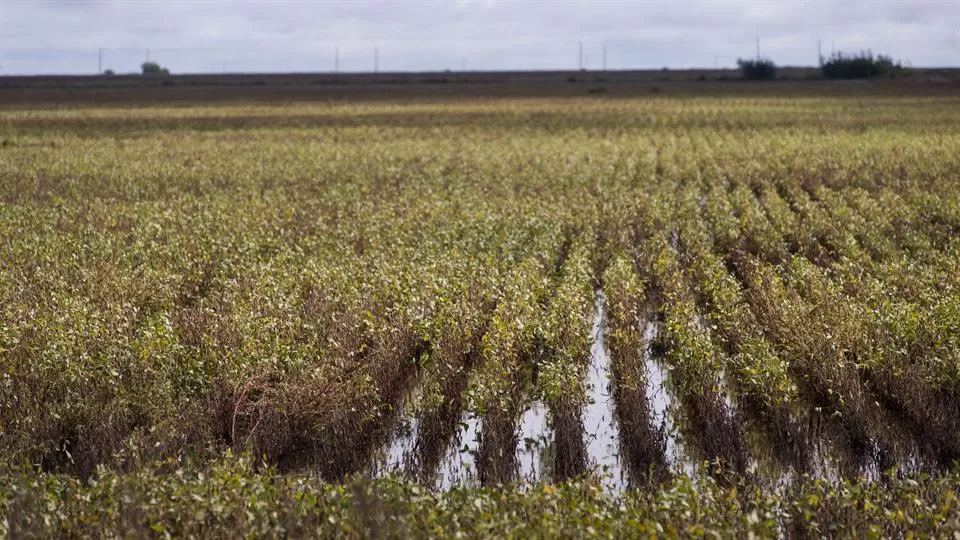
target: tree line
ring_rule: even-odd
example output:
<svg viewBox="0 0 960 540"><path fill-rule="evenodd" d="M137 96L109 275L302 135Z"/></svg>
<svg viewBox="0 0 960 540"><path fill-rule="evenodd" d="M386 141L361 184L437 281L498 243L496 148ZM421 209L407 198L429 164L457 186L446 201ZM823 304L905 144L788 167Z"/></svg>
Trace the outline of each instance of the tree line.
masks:
<svg viewBox="0 0 960 540"><path fill-rule="evenodd" d="M820 69L823 77L830 79L856 79L881 77L890 78L906 75L909 71L901 63L886 55L875 55L870 51L862 51L858 53L835 52L828 57L822 57ZM772 80L776 78L778 68L774 61L765 57L760 57L753 59L738 59L737 63L743 78L749 80Z"/></svg>

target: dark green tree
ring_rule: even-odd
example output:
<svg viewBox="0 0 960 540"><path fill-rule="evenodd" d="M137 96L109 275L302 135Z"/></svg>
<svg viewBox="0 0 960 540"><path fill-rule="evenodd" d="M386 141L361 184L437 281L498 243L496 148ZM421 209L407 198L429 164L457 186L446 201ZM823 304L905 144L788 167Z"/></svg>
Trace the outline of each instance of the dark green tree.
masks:
<svg viewBox="0 0 960 540"><path fill-rule="evenodd" d="M161 66L155 62L146 62L141 65L143 75L168 75L170 74L168 69Z"/></svg>
<svg viewBox="0 0 960 540"><path fill-rule="evenodd" d="M834 79L850 79L880 77L886 77L893 78L908 72L899 61L894 61L892 57L883 55L874 56L871 51L861 51L860 53L852 54L841 52L834 53L823 62L821 70L824 77Z"/></svg>
<svg viewBox="0 0 960 540"><path fill-rule="evenodd" d="M770 59L766 58L758 58L754 59L738 59L737 63L740 69L743 78L749 80L772 80L776 78L777 68L776 64Z"/></svg>

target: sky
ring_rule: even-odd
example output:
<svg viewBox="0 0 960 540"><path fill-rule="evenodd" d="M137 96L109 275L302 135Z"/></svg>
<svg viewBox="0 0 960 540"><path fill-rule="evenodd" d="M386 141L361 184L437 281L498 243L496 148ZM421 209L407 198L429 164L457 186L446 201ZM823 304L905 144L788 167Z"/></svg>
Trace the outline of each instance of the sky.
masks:
<svg viewBox="0 0 960 540"><path fill-rule="evenodd" d="M148 57L177 73L339 71L373 71L379 56L379 71L577 69L580 61L579 47L582 42L584 68L611 69L708 68L734 66L738 57L755 57L758 39L761 54L781 65L816 65L819 41L822 52L867 50L887 54L916 66L960 66L960 0L482 0L0 0L0 74L88 74L109 68L118 73L135 72Z"/></svg>

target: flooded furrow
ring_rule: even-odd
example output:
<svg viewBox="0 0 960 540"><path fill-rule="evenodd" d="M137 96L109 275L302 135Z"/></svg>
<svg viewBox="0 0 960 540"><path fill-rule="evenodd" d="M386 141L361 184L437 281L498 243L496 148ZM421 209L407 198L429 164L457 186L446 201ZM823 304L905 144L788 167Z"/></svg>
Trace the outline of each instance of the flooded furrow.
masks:
<svg viewBox="0 0 960 540"><path fill-rule="evenodd" d="M415 384L410 392L402 399L400 406L401 412L397 419L385 445L373 454L369 475L376 478L392 475L402 475L411 477L417 473L417 445L419 440L420 424L420 406L422 399L422 390L419 384Z"/></svg>
<svg viewBox="0 0 960 540"><path fill-rule="evenodd" d="M737 395L737 387L733 375L727 372L725 365L719 365L714 383L715 391L721 402L721 412L740 432L744 468L740 472L753 476L761 467L757 457L752 451L749 443L750 435L750 427L745 420L746 416L739 406ZM708 323L698 314L692 318L696 329L706 335L711 342L715 342L714 332L717 327ZM724 362L730 360L726 355L720 356Z"/></svg>
<svg viewBox="0 0 960 540"><path fill-rule="evenodd" d="M659 334L659 323L651 320L645 323L643 332L646 388L646 396L651 407L651 411L655 425L664 434L665 454L668 466L673 470L694 477L697 469L695 461L681 445L678 427L675 420L679 413L676 409L676 402L668 385L668 375L659 355L655 354L656 344Z"/></svg>
<svg viewBox="0 0 960 540"><path fill-rule="evenodd" d="M480 482L478 470L478 461L482 423L480 418L468 412L464 411L461 416L456 437L448 449L441 461L434 485L436 489L447 490L457 486L477 486Z"/></svg>
<svg viewBox="0 0 960 540"><path fill-rule="evenodd" d="M552 453L553 430L548 421L547 408L542 401L536 400L525 409L520 419L519 428L520 433L516 453L516 461L518 468L517 478L522 482L533 483L544 481L552 477L551 473Z"/></svg>
<svg viewBox="0 0 960 540"><path fill-rule="evenodd" d="M483 425L482 419L467 411L459 412L459 421L437 464L428 468L422 463L423 425L422 385L417 380L398 405L399 412L385 441L372 457L368 472L371 477L394 475L418 479L443 491L456 486L476 486L482 484L479 468ZM617 411L612 361L606 342L606 299L601 291L597 291L594 309L590 353L586 384L587 400L579 414L587 463L606 491L613 493L626 489L639 472L627 469L621 419ZM871 482L882 481L884 472L873 459L858 460L844 452L843 436L818 407L795 404L790 407L792 415L806 425L804 442L809 450L810 464L808 471L776 464L771 456L750 452L748 469L767 490L784 493L804 473L831 482L860 476ZM650 319L642 327L642 343L645 409L655 433L662 436L662 448L668 469L693 477L698 473L698 457L691 453L682 436L680 402L672 390L669 370L658 353L659 322ZM555 415L542 400L528 402L510 429L500 430L513 437L504 440L505 448L513 448L510 457L501 460L513 469L497 480L510 477L528 484L558 480ZM720 368L717 373L717 388L726 412L736 418L737 394L730 374ZM909 448L906 459L899 462L904 472L923 470L922 461L915 446Z"/></svg>
<svg viewBox="0 0 960 540"><path fill-rule="evenodd" d="M611 375L611 360L605 344L606 300L602 292L598 289L596 296L592 331L593 339L591 347L587 386L588 400L582 415L582 420L586 433L586 446L589 463L599 475L602 484L608 491L616 491L626 488L628 480L621 454L620 432L616 420L616 414Z"/></svg>

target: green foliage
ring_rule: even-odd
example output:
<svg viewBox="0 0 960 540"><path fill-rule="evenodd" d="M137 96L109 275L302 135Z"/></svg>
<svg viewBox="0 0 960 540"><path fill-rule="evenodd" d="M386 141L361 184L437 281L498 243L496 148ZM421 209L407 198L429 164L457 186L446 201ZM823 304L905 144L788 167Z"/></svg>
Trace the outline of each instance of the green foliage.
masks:
<svg viewBox="0 0 960 540"><path fill-rule="evenodd" d="M883 55L875 55L870 51L863 51L853 54L837 51L822 62L821 69L824 77L832 79L853 79L878 77L893 78L904 75L908 72L899 61L894 61L892 57Z"/></svg>
<svg viewBox="0 0 960 540"><path fill-rule="evenodd" d="M169 75L170 73L168 69L163 67L159 64L155 62L144 62L141 67L143 75Z"/></svg>
<svg viewBox="0 0 960 540"><path fill-rule="evenodd" d="M956 98L850 94L755 96L745 84L736 98L510 99L400 103L187 104L175 107L8 108L0 111L0 510L3 536L163 535L360 536L382 529L392 535L595 536L750 536L895 536L933 534L955 526L958 478L949 468L960 452L960 402L960 178ZM579 480L520 487L511 468L441 493L433 490L443 457L459 450L460 421L478 416L484 441L504 436L483 458L498 466L514 457L523 408L538 400L547 407L556 455L584 448L581 420L597 287L604 291L616 413L638 490L610 496L586 462ZM661 365L684 457L710 463L706 475L690 482L666 453L664 427L649 414L647 361ZM365 480L405 414L420 427L417 458L400 480ZM886 482L855 480L874 454L936 472L928 478L909 470ZM815 447L837 461L832 481L802 477L775 495L780 462L816 476Z"/></svg>
<svg viewBox="0 0 960 540"><path fill-rule="evenodd" d="M832 484L800 478L783 497L745 486L721 486L708 477L699 477L697 483L680 476L656 489L630 491L617 498L606 493L596 484L582 479L560 485L537 485L523 491L509 488L457 489L442 493L390 479L376 481L353 479L341 485L326 484L309 477L280 475L271 470L255 471L249 458L228 455L204 470L171 462L128 474L100 470L87 482L56 475L4 475L0 490L0 532L16 537L145 536L368 537L372 534L388 537L572 536L606 538L613 536L748 536L771 537L793 534L859 537L947 536L960 532L960 507L955 490L958 478L892 477L887 485L846 482Z"/></svg>
<svg viewBox="0 0 960 540"><path fill-rule="evenodd" d="M776 78L777 68L776 64L770 58L742 59L737 59L737 64L740 70L743 78L749 80L772 80Z"/></svg>

